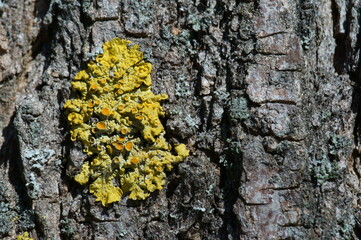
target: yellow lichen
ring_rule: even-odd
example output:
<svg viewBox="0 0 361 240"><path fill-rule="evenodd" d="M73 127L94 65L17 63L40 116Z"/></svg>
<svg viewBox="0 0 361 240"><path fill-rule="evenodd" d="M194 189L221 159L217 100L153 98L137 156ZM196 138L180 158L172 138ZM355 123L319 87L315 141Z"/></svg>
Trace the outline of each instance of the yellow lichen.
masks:
<svg viewBox="0 0 361 240"><path fill-rule="evenodd" d="M184 160L190 154L183 143L174 147L176 155L171 154L172 147L165 139L165 132L159 117L165 116L160 101L167 99L167 94L155 95L151 90L152 81L150 75L153 66L143 60L143 54L139 49L139 45L131 45L130 41L116 38L103 44L103 53L98 55L95 60L90 62L87 69L79 72L72 82L72 88L77 93L77 97L66 102L64 106L68 114L67 118L71 126L70 134L72 141L82 141L84 152L93 156L92 160L84 162L80 173L75 176L75 180L81 184L89 184L89 191L105 206L113 202L119 201L124 193L129 194L129 198L134 200L143 199L149 196L151 192L162 189L165 183L165 175L164 171L172 169L173 165Z"/></svg>
<svg viewBox="0 0 361 240"><path fill-rule="evenodd" d="M17 236L16 240L34 240L32 237L31 239L28 232L24 232L24 233L18 236Z"/></svg>

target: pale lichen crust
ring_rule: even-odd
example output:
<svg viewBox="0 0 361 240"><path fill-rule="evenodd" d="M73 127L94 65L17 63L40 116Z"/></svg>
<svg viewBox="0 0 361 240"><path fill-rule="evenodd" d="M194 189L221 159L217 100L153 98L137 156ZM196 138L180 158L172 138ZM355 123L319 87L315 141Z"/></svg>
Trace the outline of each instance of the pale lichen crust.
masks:
<svg viewBox="0 0 361 240"><path fill-rule="evenodd" d="M77 97L66 102L64 107L68 113L67 117L71 126L70 134L72 141L81 141L85 153L92 156L92 160L84 162L80 173L75 176L75 180L81 184L89 184L89 190L104 206L120 200L123 194L129 193L129 198L134 200L145 199L152 192L163 187L165 183L165 171L172 169L173 165L182 161L187 157L189 153L184 144L175 145L174 151L177 155L172 154L172 146L164 139L165 132L159 117L163 116L164 112L159 102L168 98L166 94L156 95L151 91L152 81L150 75L152 68L151 64L143 60L143 54L139 49L139 45L133 45L127 40L116 38L103 44L103 53L96 56L95 61L90 62L87 69L79 72L71 83L73 90L77 93Z"/></svg>

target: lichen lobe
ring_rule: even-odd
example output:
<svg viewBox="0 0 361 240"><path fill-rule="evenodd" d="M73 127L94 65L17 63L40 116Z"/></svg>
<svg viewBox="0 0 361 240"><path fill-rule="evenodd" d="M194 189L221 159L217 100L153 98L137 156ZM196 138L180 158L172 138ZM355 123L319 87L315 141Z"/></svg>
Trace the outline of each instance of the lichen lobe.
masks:
<svg viewBox="0 0 361 240"><path fill-rule="evenodd" d="M182 161L190 154L183 143L174 147L175 156L172 152L172 146L164 139L165 131L159 117L165 116L160 102L168 98L166 94L155 95L151 90L152 81L150 75L152 68L151 64L143 60L143 54L139 49L139 45L133 45L127 40L116 38L103 44L103 54L99 54L94 60L89 63L87 69L79 72L71 83L77 97L66 102L64 106L68 114L68 120L71 126L70 135L72 141L80 141L83 145L83 151L93 156L91 161L84 162L80 173L75 176L75 180L81 184L89 184L89 190L104 206L120 200L123 194L129 193L129 198L134 200L143 199L149 196L151 192L162 189L165 183L165 171L172 169L173 165Z"/></svg>

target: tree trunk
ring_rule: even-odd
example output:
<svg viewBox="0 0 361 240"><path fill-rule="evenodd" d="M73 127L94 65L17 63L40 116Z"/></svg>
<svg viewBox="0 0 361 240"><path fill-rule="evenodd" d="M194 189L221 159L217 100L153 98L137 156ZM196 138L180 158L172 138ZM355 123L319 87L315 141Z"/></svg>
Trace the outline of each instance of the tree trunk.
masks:
<svg viewBox="0 0 361 240"><path fill-rule="evenodd" d="M0 127L2 131L0 165L0 239L13 239L27 231L33 239L303 239L361 239L360 190L361 167L360 162L360 45L361 14L359 0L159 0L155 1L109 0L27 0L21 1L1 0L0 6ZM190 156L168 173L166 186L143 201L131 201L126 198L105 208L89 193L88 188L75 182L74 178L86 157L79 143L70 141L69 128L63 106L65 101L71 97L71 80L99 52L103 43L116 37L127 39L141 46L147 61L153 64L153 92L168 94L169 100L162 104L167 114L163 119L168 141L185 143L190 151Z"/></svg>

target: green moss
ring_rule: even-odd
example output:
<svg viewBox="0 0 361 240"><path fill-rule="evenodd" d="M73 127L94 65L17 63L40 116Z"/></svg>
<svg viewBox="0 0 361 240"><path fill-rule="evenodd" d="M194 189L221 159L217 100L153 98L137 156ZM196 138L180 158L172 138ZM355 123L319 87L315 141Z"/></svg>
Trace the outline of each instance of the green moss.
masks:
<svg viewBox="0 0 361 240"><path fill-rule="evenodd" d="M90 183L89 189L104 206L110 203L118 201L124 193L129 193L129 199L144 199L152 192L163 187L165 183L165 170L171 170L174 164L184 160L189 152L182 143L174 148L177 155L173 155L171 145L166 141L164 129L159 118L165 114L160 104L161 101L167 99L167 94L155 95L151 90L152 81L150 75L152 68L151 64L143 60L143 53L139 51L139 45L131 45L130 41L116 38L103 44L103 53L96 56L95 61L91 61L88 65L88 69L79 72L72 83L73 89L77 93L77 97L66 102L64 106L68 114L68 119L71 126L70 134L71 140L82 142L85 152L89 155L93 156L92 161L84 163L81 171L74 179L81 184Z"/></svg>

